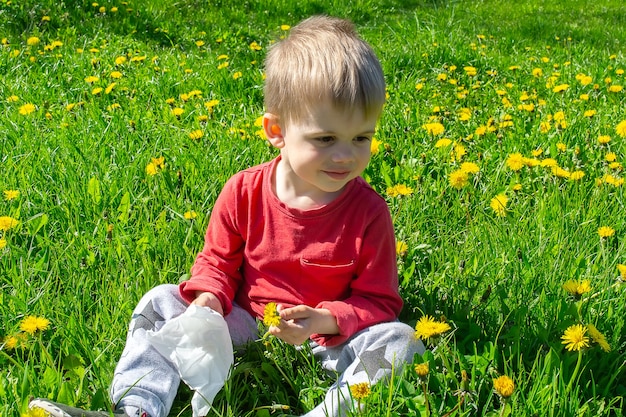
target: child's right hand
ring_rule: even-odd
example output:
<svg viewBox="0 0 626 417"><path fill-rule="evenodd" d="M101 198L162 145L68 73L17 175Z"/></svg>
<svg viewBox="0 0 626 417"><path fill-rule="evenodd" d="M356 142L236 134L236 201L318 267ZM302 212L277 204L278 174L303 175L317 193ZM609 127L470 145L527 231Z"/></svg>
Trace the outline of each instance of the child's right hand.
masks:
<svg viewBox="0 0 626 417"><path fill-rule="evenodd" d="M217 297L213 294L209 292L205 292L197 291L196 294L196 298L190 303L201 306L208 307L217 312L223 316L224 314L223 309L221 303Z"/></svg>

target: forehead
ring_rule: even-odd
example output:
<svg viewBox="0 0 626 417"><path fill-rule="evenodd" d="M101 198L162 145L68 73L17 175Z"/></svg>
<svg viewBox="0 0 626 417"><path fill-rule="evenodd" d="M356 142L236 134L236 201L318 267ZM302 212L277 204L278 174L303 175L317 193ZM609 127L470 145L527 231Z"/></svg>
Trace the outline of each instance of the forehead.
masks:
<svg viewBox="0 0 626 417"><path fill-rule="evenodd" d="M341 132L355 134L374 132L379 117L380 111L367 113L359 106L348 108L342 108L333 105L328 101L322 101L307 106L300 114L290 121L286 123L287 130L294 128L310 133L335 132Z"/></svg>

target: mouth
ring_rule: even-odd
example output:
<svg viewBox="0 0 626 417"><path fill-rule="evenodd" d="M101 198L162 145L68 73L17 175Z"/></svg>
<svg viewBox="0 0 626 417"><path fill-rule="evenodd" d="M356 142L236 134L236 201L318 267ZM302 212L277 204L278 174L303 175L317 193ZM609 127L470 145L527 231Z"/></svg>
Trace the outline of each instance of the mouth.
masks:
<svg viewBox="0 0 626 417"><path fill-rule="evenodd" d="M350 171L324 171L324 173L332 179L337 180L344 180L349 177L350 173Z"/></svg>

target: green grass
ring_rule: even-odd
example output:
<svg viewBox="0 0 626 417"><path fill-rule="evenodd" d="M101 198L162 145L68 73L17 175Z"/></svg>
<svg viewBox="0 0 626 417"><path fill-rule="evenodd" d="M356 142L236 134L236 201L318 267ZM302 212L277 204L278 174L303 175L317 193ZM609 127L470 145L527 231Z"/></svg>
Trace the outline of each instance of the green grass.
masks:
<svg viewBox="0 0 626 417"><path fill-rule="evenodd" d="M141 296L156 284L183 280L200 248L212 205L226 178L243 168L277 155L257 134L256 118L262 114L262 61L268 46L286 33L280 25L293 25L310 14L325 13L351 18L382 59L390 96L376 136L381 143L364 176L389 201L398 238L407 248L399 257L401 289L406 302L401 319L413 325L423 314L444 319L453 327L432 351L414 361L430 363L430 377L422 383L410 365L387 384L374 387L363 415L484 416L622 416L626 391L625 288L617 267L626 263L623 169L626 148L616 126L626 119L625 91L610 91L626 84L626 12L621 1L444 1L271 2L249 1L235 7L230 2L142 1L100 3L65 1L0 2L0 191L19 190L17 199L0 198L0 218L13 217L20 224L0 233L0 417L24 413L29 396L42 396L85 407L104 407L114 366L121 352L131 311ZM215 403L215 416L260 416L303 413L317 403L332 382L305 353L272 339L268 344L257 343L239 358L239 365ZM593 323L612 348L606 353L595 343L580 353L567 351L560 340L568 326ZM460 190L448 181L463 162L473 162L480 168ZM493 377L509 375L517 385L512 396L503 402L493 390ZM49 319L49 329L28 337L19 326L28 315ZM590 291L574 298L562 288L568 280L589 281ZM182 387L172 415L191 415L189 391ZM505 217L497 216L489 203L501 192L508 198ZM548 158L567 172L584 171L582 179L565 178L549 166ZM518 152L528 164L516 172L506 161ZM401 184L412 189L409 195L393 196L387 189ZM151 176L145 167L161 156L165 165ZM445 132L434 136L424 126L440 122ZM612 227L614 235L602 239L597 232L602 225ZM27 102L36 106L32 114L19 114ZM41 39L37 45L26 45L33 35ZM582 83L580 73L592 77L589 84ZM171 112L175 107L185 110L178 118ZM435 147L445 137L451 144ZM462 145L465 155L453 153ZM200 129L200 139L189 137Z"/></svg>

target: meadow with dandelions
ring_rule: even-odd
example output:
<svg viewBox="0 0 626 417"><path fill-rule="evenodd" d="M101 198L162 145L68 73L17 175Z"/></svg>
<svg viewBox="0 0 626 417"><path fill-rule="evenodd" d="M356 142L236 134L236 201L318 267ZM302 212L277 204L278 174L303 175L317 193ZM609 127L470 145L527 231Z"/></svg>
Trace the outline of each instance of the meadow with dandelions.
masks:
<svg viewBox="0 0 626 417"><path fill-rule="evenodd" d="M32 395L90 409L109 409L107 390L123 345L132 309L143 294L155 285L183 281L201 245L212 205L225 180L241 169L273 158L278 153L265 142L258 119L262 114L263 59L268 48L303 18L318 12L350 18L379 55L386 75L388 99L372 145L372 161L363 176L389 203L396 231L400 285L405 304L401 319L412 325L429 350L383 384L353 386L354 416L622 416L626 407L626 171L626 11L621 0L540 2L530 0L456 1L328 1L166 2L161 0L35 1L0 0L0 417L41 416L26 407ZM215 400L210 416L273 416L302 414L313 407L333 381L307 353L267 336L237 355L231 378ZM172 415L191 416L190 391L182 385Z"/></svg>

